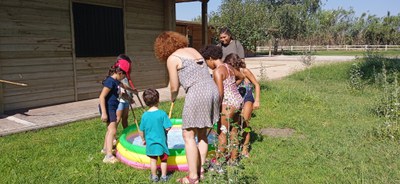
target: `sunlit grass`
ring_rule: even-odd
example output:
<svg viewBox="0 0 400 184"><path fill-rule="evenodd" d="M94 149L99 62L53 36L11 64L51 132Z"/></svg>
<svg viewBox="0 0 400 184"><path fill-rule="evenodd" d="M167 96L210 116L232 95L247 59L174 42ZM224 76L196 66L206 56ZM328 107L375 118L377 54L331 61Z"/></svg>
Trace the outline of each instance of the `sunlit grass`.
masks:
<svg viewBox="0 0 400 184"><path fill-rule="evenodd" d="M261 107L256 113L251 122L254 132L252 141L251 158L242 160L245 167L244 175L253 183L400 183L400 146L398 142L386 141L379 141L370 136L371 130L382 121L371 112L379 91L372 87L366 87L363 92L355 93L348 89L347 84L348 76L347 72L352 63L342 63L311 68L310 72L306 71L300 72L281 80L262 84ZM96 119L72 123L63 126L7 136L0 138L0 174L0 183L148 183L149 170L138 170L122 164L108 165L102 163L103 156L100 152L104 137L105 125ZM290 128L296 130L295 134L289 137L275 138L261 135L260 131L264 128ZM175 105L173 117L181 117L183 100L179 100ZM186 174L181 172L174 172L169 183L174 183L175 179ZM162 103L159 107L169 113L170 103ZM137 108L135 114L139 120L143 111ZM132 115L128 123L133 124Z"/></svg>

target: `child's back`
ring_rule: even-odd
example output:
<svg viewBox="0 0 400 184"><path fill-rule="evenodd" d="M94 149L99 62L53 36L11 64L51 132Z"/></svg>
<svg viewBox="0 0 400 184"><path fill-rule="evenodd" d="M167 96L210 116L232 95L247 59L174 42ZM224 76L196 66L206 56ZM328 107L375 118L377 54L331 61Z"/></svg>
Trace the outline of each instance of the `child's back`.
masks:
<svg viewBox="0 0 400 184"><path fill-rule="evenodd" d="M140 127L140 129L144 132L146 141L146 155L152 156L156 156L161 155L165 153L169 155L168 145L167 144L167 140L166 129L171 127L171 123L166 113L166 112L156 109L158 110L146 111L142 116Z"/></svg>
<svg viewBox="0 0 400 184"><path fill-rule="evenodd" d="M157 163L158 157L161 161L161 180L166 181L168 180L167 173L167 161L169 153L167 142L167 134L168 130L173 126L167 115L164 111L158 109L159 99L159 94L157 90L153 89L146 89L143 94L143 98L146 105L150 107L149 110L144 113L141 120L140 129L144 135L145 139L146 149L146 155L150 157L150 161L151 175L150 179L154 182L157 182L159 179L156 172L157 168Z"/></svg>

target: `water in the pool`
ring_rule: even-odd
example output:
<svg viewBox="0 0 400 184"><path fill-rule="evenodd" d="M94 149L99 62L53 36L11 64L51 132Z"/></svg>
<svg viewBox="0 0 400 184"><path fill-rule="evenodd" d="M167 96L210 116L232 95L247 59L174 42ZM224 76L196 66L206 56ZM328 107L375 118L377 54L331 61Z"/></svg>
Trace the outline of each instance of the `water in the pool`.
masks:
<svg viewBox="0 0 400 184"><path fill-rule="evenodd" d="M172 128L168 133L168 139L167 137L168 147L170 149L183 149L184 147L184 141L182 135L182 129L178 128ZM128 142L130 142L135 145L142 145L144 146L141 138L137 135L129 138L128 137ZM208 137L208 144L214 144L216 140L216 137L214 133L210 133Z"/></svg>

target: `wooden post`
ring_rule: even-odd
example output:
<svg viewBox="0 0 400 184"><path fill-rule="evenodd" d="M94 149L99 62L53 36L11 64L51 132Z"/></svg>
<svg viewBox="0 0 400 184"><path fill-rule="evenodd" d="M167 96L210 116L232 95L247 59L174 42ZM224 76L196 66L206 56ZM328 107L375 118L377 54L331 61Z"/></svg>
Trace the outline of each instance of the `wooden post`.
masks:
<svg viewBox="0 0 400 184"><path fill-rule="evenodd" d="M293 46L291 46L290 49L290 51L293 51Z"/></svg>
<svg viewBox="0 0 400 184"><path fill-rule="evenodd" d="M163 2L165 2L164 17L164 30L171 31L175 31L176 23L176 15L175 8L176 10L175 4L175 0L167 0Z"/></svg>
<svg viewBox="0 0 400 184"><path fill-rule="evenodd" d="M122 6L123 16L123 23L124 39L124 53L127 54L128 50L127 35L127 28L126 23L127 25L126 21L127 23L126 19L127 21L127 17L126 13L127 15L126 4L126 0L123 0L122 4L123 8Z"/></svg>
<svg viewBox="0 0 400 184"><path fill-rule="evenodd" d="M388 46L386 44L385 47L385 51L387 51Z"/></svg>
<svg viewBox="0 0 400 184"><path fill-rule="evenodd" d="M348 45L345 45L346 51L348 51Z"/></svg>
<svg viewBox="0 0 400 184"><path fill-rule="evenodd" d="M271 44L269 47L269 57L273 56L272 55L271 48Z"/></svg>
<svg viewBox="0 0 400 184"><path fill-rule="evenodd" d="M75 46L74 29L73 12L73 8L72 4L73 4L72 0L70 0L70 15L71 33L71 37L72 43L71 42L72 52L72 57L73 73L73 77L74 95L74 100L77 101L78 101L78 97L77 82L77 74L76 57Z"/></svg>
<svg viewBox="0 0 400 184"><path fill-rule="evenodd" d="M202 0L202 14L201 12L202 18L202 45L204 46L208 44L208 18L207 13L208 9L207 5L208 7L208 1L210 0Z"/></svg>
<svg viewBox="0 0 400 184"><path fill-rule="evenodd" d="M3 83L0 82L0 115L4 113L4 96L3 98L4 94L3 87ZM2 79L2 73L0 68L0 79ZM0 61L0 66L3 67L1 63Z"/></svg>
<svg viewBox="0 0 400 184"><path fill-rule="evenodd" d="M4 113L4 101L3 96L4 94L3 89L3 85L4 84L0 83L0 115ZM0 76L1 78L1 74L0 72Z"/></svg>

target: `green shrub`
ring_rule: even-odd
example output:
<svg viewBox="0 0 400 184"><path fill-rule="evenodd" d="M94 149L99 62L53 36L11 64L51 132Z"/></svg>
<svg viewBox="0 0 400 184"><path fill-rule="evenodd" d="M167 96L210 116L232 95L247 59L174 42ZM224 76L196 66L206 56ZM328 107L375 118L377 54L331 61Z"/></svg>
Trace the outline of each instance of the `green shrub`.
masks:
<svg viewBox="0 0 400 184"><path fill-rule="evenodd" d="M378 81L375 81L377 72L375 71L382 71L383 68L390 74L397 71L400 71L400 59L398 58L389 58L385 57L381 54L376 52L366 52L361 60L363 61L360 64L360 70L363 75L362 78L367 81L371 83L374 83ZM393 80L389 78L389 82Z"/></svg>

